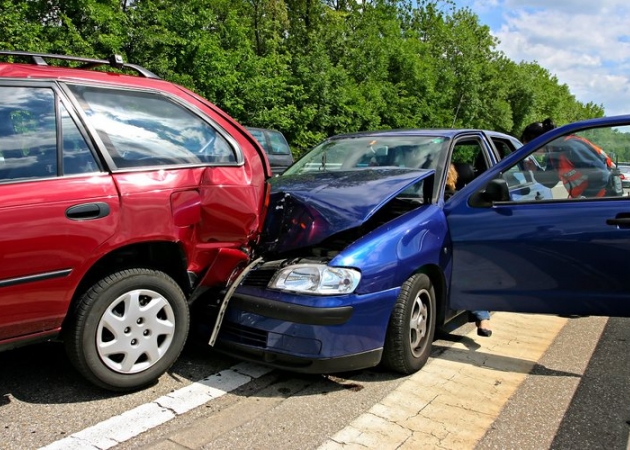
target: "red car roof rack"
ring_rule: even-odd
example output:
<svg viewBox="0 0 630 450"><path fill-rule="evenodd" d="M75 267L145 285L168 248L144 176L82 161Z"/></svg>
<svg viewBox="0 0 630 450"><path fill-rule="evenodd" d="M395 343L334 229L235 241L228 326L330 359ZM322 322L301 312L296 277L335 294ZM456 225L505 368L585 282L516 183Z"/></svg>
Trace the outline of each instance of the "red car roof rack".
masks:
<svg viewBox="0 0 630 450"><path fill-rule="evenodd" d="M21 51L16 51L0 50L0 55L13 56L27 59L33 64L43 66L48 66L46 59L53 59L85 63L77 68L83 69L89 69L100 66L105 65L118 69L130 69L135 71L140 75L147 78L160 79L160 77L139 65L125 63L121 55L111 55L107 60L54 54L37 53Z"/></svg>

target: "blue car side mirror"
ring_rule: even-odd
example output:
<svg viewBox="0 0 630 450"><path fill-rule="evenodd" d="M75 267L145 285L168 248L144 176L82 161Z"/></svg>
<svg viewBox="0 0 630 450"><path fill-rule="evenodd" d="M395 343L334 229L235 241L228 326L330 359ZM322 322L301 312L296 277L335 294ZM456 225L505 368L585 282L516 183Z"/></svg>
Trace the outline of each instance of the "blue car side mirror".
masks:
<svg viewBox="0 0 630 450"><path fill-rule="evenodd" d="M488 182L486 186L471 196L469 204L473 207L491 207L495 202L510 201L510 194L507 182L502 178L497 178Z"/></svg>

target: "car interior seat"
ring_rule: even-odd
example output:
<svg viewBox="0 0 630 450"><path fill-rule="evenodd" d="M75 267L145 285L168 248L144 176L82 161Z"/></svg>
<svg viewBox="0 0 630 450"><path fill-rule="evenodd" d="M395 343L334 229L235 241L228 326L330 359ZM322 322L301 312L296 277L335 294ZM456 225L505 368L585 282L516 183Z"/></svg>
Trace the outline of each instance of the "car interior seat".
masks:
<svg viewBox="0 0 630 450"><path fill-rule="evenodd" d="M488 169L488 165L486 161L482 152L479 152L475 157L473 165L476 175L478 175L484 172Z"/></svg>
<svg viewBox="0 0 630 450"><path fill-rule="evenodd" d="M466 163L457 163L453 163L458 175L456 186L456 190L458 191L460 190L469 183L475 178L475 171L473 165Z"/></svg>

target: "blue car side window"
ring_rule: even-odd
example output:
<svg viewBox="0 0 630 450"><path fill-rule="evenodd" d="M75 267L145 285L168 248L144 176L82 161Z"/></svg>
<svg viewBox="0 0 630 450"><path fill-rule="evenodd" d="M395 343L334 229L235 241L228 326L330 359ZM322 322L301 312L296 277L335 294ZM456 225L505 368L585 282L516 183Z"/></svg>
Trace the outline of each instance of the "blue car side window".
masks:
<svg viewBox="0 0 630 450"><path fill-rule="evenodd" d="M620 132L618 128L614 130L604 128L560 136L534 152L504 172L503 177L509 187L511 200L519 202L538 200L575 200L593 198L607 198L622 197L624 193L622 186L622 175L607 152L624 151L627 141L627 133ZM607 146L607 151L602 148Z"/></svg>
<svg viewBox="0 0 630 450"><path fill-rule="evenodd" d="M549 199L553 198L549 188L536 181L533 171L522 167L524 165L516 165L503 173L503 177L507 184L510 191L510 200L522 202L525 201Z"/></svg>

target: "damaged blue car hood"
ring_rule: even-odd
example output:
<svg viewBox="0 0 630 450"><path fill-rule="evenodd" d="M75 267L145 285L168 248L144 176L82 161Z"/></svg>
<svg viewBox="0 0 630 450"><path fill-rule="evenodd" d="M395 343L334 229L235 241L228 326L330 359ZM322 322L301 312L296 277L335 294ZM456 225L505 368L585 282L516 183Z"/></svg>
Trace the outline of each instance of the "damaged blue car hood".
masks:
<svg viewBox="0 0 630 450"><path fill-rule="evenodd" d="M434 174L434 170L384 168L378 169L309 173L305 174L280 176L271 180L272 192L263 235L263 251L281 252L317 244L336 233L360 226L372 217L378 210L403 191L418 182ZM423 195L420 191L419 196L422 201Z"/></svg>

